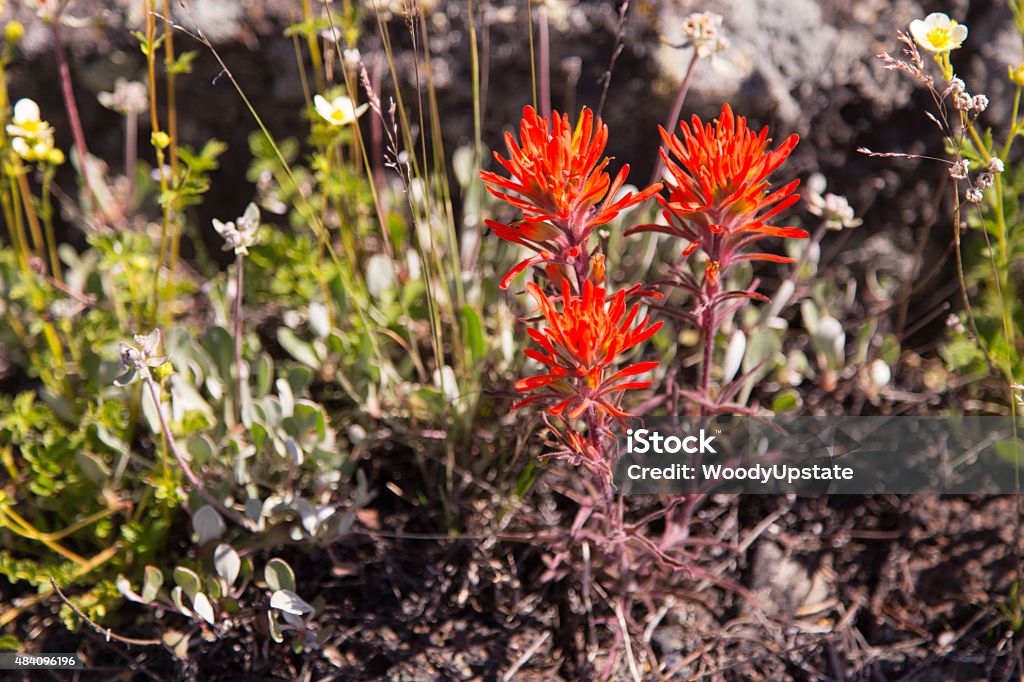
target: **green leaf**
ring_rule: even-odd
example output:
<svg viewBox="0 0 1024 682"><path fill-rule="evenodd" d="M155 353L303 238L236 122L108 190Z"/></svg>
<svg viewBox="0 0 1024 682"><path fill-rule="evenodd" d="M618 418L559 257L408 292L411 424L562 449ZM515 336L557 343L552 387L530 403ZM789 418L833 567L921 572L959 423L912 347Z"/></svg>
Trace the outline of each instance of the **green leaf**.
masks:
<svg viewBox="0 0 1024 682"><path fill-rule="evenodd" d="M198 51L185 51L178 55L174 61L166 67L168 73L181 74L192 73L192 66L195 59L198 55Z"/></svg>
<svg viewBox="0 0 1024 682"><path fill-rule="evenodd" d="M111 473L109 469L103 461L97 455L81 450L75 453L76 462L87 478L97 485L101 485L105 483L109 480Z"/></svg>
<svg viewBox="0 0 1024 682"><path fill-rule="evenodd" d="M1024 440L1010 438L995 443L993 447L999 457L1011 465L1015 466L1024 461Z"/></svg>
<svg viewBox="0 0 1024 682"><path fill-rule="evenodd" d="M264 576L268 586L272 591L287 590L295 591L295 577L292 569L287 562L279 558L272 558L265 567Z"/></svg>
<svg viewBox="0 0 1024 682"><path fill-rule="evenodd" d="M280 610L288 614L301 616L315 612L313 607L303 600L296 594L292 591L287 589L282 589L274 592L271 598L270 604L271 608Z"/></svg>
<svg viewBox="0 0 1024 682"><path fill-rule="evenodd" d="M217 448L208 434L197 434L188 439L187 448L196 466L202 466L208 462L213 461L217 454Z"/></svg>
<svg viewBox="0 0 1024 682"><path fill-rule="evenodd" d="M162 640L165 646L172 650L175 656L182 660L188 660L188 649L190 637L189 633L184 633L174 630L167 630L162 636Z"/></svg>
<svg viewBox="0 0 1024 682"><path fill-rule="evenodd" d="M181 586L176 586L171 592L171 598L173 603L180 613L181 613L187 617L192 617L192 611L184 603L184 592Z"/></svg>
<svg viewBox="0 0 1024 682"><path fill-rule="evenodd" d="M211 625L215 624L215 615L213 606L206 594L200 592L196 594L193 600L193 609L198 615Z"/></svg>
<svg viewBox="0 0 1024 682"><path fill-rule="evenodd" d="M266 353L262 353L257 360L256 364L255 379L256 379L255 398L261 398L268 393L273 382L273 377L274 367L272 358Z"/></svg>
<svg viewBox="0 0 1024 682"><path fill-rule="evenodd" d="M463 342L470 351L474 363L479 363L486 357L486 342L482 323L476 310L467 304L463 306L461 313L461 317L463 337Z"/></svg>
<svg viewBox="0 0 1024 682"><path fill-rule="evenodd" d="M799 410L802 406L803 402L799 392L794 389L787 389L774 397L771 407L772 411L776 414L782 414Z"/></svg>
<svg viewBox="0 0 1024 682"><path fill-rule="evenodd" d="M318 370L322 368L322 363L318 357L310 344L300 339L292 330L285 327L280 327L277 332L277 339L282 348L297 361L303 364Z"/></svg>
<svg viewBox="0 0 1024 682"><path fill-rule="evenodd" d="M162 571L158 568L148 564L145 569L145 580L143 586L141 595L143 600L148 603L155 600L163 583L164 579Z"/></svg>
<svg viewBox="0 0 1024 682"><path fill-rule="evenodd" d="M211 505L205 505L197 510L192 520L193 529L198 534L198 543L201 545L213 540L221 537L226 529L225 523L218 512Z"/></svg>
<svg viewBox="0 0 1024 682"><path fill-rule="evenodd" d="M219 576L223 578L229 588L232 586L237 578L241 568L241 561L237 552L231 546L223 544L218 545L214 553L214 562L215 568Z"/></svg>
<svg viewBox="0 0 1024 682"><path fill-rule="evenodd" d="M176 585L182 589L187 596L191 599L198 593L201 585L200 579L197 573L187 568L178 566L174 570L173 575Z"/></svg>
<svg viewBox="0 0 1024 682"><path fill-rule="evenodd" d="M6 634L4 635L0 635L0 651L13 651L17 652L23 650L23 646L15 635Z"/></svg>
<svg viewBox="0 0 1024 682"><path fill-rule="evenodd" d="M273 611L268 611L267 613L269 629L271 637L275 642L279 643L283 642L283 635L280 628L280 625L275 616Z"/></svg>

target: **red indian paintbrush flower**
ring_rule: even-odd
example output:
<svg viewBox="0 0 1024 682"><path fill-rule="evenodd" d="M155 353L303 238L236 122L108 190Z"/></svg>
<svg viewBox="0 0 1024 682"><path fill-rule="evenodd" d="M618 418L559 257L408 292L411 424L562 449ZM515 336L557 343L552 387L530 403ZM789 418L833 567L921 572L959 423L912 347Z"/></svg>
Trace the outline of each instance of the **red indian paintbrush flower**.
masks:
<svg viewBox="0 0 1024 682"><path fill-rule="evenodd" d="M589 279L584 282L582 295L572 295L568 283L563 280L561 312L543 291L533 283L527 283L527 291L535 299L548 326L542 330L530 328L527 332L540 349L527 349L524 354L546 366L547 373L519 380L514 386L520 392L543 391L518 403L515 408L537 401L548 403L548 411L555 416L565 414L574 420L592 408L620 419L630 416L617 407L621 394L626 390L646 388L652 382L629 380L656 367L657 361L639 362L614 372L610 369L618 355L646 341L662 327L662 321L647 327L648 317L633 325L639 313L638 303L627 309L625 291L621 291L609 300L604 288L596 286Z"/></svg>
<svg viewBox="0 0 1024 682"><path fill-rule="evenodd" d="M799 195L794 194L800 180L795 180L773 192L769 191L769 175L784 162L798 142L798 135L791 135L774 150L770 150L767 126L756 134L746 126L746 118L735 117L729 105L724 103L717 125L703 124L697 116L692 117L692 128L684 122L680 123L681 136L672 135L659 127L664 144L660 154L670 175L668 198L659 197L668 225L646 225L635 228L630 232L655 231L682 237L690 241L683 254L690 255L699 247L706 253L708 261L707 278L713 282L733 263L741 261L762 260L777 262L793 262L790 258L764 253L743 253L746 246L766 237L807 238L807 232L798 228L770 225L768 220L798 201Z"/></svg>
<svg viewBox="0 0 1024 682"><path fill-rule="evenodd" d="M611 221L623 210L644 201L661 189L660 183L637 193L629 192L615 200L626 180L630 166L624 165L612 181L606 169L611 159L602 156L608 137L607 126L598 118L595 125L593 113L585 107L575 129L570 126L568 116L553 112L551 119L539 116L531 106L523 110L519 144L510 132L504 135L509 159L495 152L494 157L509 174L507 178L492 172L481 171L481 177L492 194L524 212L524 221L506 225L489 219L486 224L502 239L523 245L535 251L537 255L520 262L503 279L500 286L506 288L514 277L531 266L544 263L567 266L577 274L577 284L586 277L590 267L589 237L596 228Z"/></svg>

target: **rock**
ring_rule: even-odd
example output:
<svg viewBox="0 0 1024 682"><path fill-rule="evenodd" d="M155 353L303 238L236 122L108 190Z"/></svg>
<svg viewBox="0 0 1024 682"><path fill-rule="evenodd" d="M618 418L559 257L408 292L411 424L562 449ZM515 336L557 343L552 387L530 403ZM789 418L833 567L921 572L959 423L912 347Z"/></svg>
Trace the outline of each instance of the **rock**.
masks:
<svg viewBox="0 0 1024 682"><path fill-rule="evenodd" d="M802 610L824 602L834 591L828 571L809 558L802 561L787 553L776 543L766 540L760 540L754 555L750 588L760 605L768 614L785 618L797 618Z"/></svg>

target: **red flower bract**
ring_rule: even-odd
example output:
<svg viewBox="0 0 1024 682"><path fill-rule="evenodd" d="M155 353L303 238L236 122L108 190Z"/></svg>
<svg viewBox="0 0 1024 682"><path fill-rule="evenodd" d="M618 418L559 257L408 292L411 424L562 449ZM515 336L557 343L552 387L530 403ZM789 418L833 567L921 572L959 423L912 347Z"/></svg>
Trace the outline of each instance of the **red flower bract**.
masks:
<svg viewBox="0 0 1024 682"><path fill-rule="evenodd" d="M540 349L527 349L524 354L546 366L547 373L518 380L514 386L520 392L543 391L518 403L515 408L537 401L548 403L548 411L553 415L567 414L569 418L578 418L592 408L620 419L630 416L617 407L623 391L648 387L651 381L635 381L630 378L649 371L658 365L657 361L640 362L614 372L610 370L618 355L644 342L662 327L661 321L647 327L648 317L633 325L639 313L639 304L627 309L625 298L626 292L621 291L609 300L605 289L585 280L582 295L571 295L568 283L563 281L562 310L535 284L527 283L527 291L535 299L548 326L542 330L529 328L527 332Z"/></svg>
<svg viewBox="0 0 1024 682"><path fill-rule="evenodd" d="M729 105L724 103L717 125L703 124L697 116L692 117L692 128L684 122L680 123L681 136L671 135L659 127L664 144L661 154L670 176L668 198L658 197L669 225L643 225L631 231L657 231L685 238L690 242L684 251L686 256L701 247L714 267L713 274L723 271L734 262L746 260L766 260L778 262L792 262L790 258L764 253L741 253L745 247L765 237L807 238L808 233L800 228L772 226L768 220L798 201L799 195L794 194L800 180L795 180L773 192L769 191L769 175L784 162L798 142L798 135L791 135L774 150L770 150L767 126L756 134L746 126L746 118L735 117Z"/></svg>
<svg viewBox="0 0 1024 682"><path fill-rule="evenodd" d="M508 160L495 151L494 157L509 174L507 178L493 172L481 171L481 177L492 194L523 211L524 221L506 224L488 220L487 224L500 238L526 246L539 254L518 264L502 280L501 287L506 289L512 278L532 265L548 262L570 266L579 274L585 274L589 264L589 238L594 229L611 221L623 210L645 200L661 189L660 183L637 193L629 192L615 200L628 175L629 167L625 164L613 180L606 171L610 158L602 156L608 137L608 128L585 107L574 130L570 125L568 116L553 112L551 119L539 116L531 106L523 110L519 144L510 132L505 134Z"/></svg>

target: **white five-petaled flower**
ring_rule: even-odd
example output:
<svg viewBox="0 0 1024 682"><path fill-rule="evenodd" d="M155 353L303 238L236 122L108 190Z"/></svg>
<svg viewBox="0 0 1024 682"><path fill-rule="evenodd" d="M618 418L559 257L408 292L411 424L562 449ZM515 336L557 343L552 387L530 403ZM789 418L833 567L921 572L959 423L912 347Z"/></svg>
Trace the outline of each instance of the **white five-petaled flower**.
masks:
<svg viewBox="0 0 1024 682"><path fill-rule="evenodd" d="M355 107L351 99L343 95L329 101L318 93L314 99L315 108L318 114L332 126L344 126L352 123L366 111L369 105L365 104Z"/></svg>
<svg viewBox="0 0 1024 682"><path fill-rule="evenodd" d="M47 122L41 119L41 114L38 104L31 99L23 98L15 103L13 116L10 124L6 125L6 132L12 139L12 147L17 154L25 160L32 162L48 159L54 146L53 129Z"/></svg>
<svg viewBox="0 0 1024 682"><path fill-rule="evenodd" d="M254 203L250 203L242 216L235 221L222 222L216 219L212 220L213 226L225 241L224 250L234 250L236 255L248 255L248 247L255 244L260 221L259 209Z"/></svg>
<svg viewBox="0 0 1024 682"><path fill-rule="evenodd" d="M910 31L915 41L926 50L937 54L946 53L954 49L959 49L967 37L968 31L967 27L957 22L944 13L931 13L923 20L915 20L911 22Z"/></svg>

